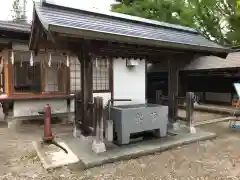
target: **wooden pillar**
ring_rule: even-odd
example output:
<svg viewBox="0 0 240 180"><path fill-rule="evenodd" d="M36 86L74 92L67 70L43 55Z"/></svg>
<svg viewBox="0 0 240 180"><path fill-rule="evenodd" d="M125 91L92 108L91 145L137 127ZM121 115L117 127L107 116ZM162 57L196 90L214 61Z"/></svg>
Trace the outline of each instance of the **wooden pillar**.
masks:
<svg viewBox="0 0 240 180"><path fill-rule="evenodd" d="M186 95L186 119L188 123L189 127L191 127L193 122L193 118L194 106L194 98L193 100L194 96L194 93L192 92L187 92Z"/></svg>
<svg viewBox="0 0 240 180"><path fill-rule="evenodd" d="M88 90L88 98L87 113L88 125L92 127L93 127L93 59L91 55L89 54L88 53L86 60L87 58L87 73L88 77L87 78L88 83L87 81Z"/></svg>
<svg viewBox="0 0 240 180"><path fill-rule="evenodd" d="M180 74L180 70L178 74L179 74L178 80L179 84L178 91L179 96L184 97L185 95L186 94L184 85L185 85L184 73L182 71Z"/></svg>
<svg viewBox="0 0 240 180"><path fill-rule="evenodd" d="M4 64L4 68L3 66L4 70L4 93L8 95L8 96L12 95L12 77L13 71L12 64Z"/></svg>
<svg viewBox="0 0 240 180"><path fill-rule="evenodd" d="M82 105L81 109L82 115L82 122L81 129L83 134L88 134L90 133L90 129L89 126L90 126L92 121L91 109L91 103L93 100L93 92L92 88L93 84L92 75L92 62L89 51L89 44L85 43L84 43L81 50L81 55L78 56L78 60L80 61L81 65L81 89Z"/></svg>
<svg viewBox="0 0 240 180"><path fill-rule="evenodd" d="M206 102L206 92L205 91L203 92L202 103L204 103Z"/></svg>
<svg viewBox="0 0 240 180"><path fill-rule="evenodd" d="M179 85L178 79L179 73L177 64L174 60L170 59L168 61L168 117L170 122L175 122L175 118L173 117L176 117L178 108L177 107L177 102L175 96L179 95L178 94L178 83Z"/></svg>

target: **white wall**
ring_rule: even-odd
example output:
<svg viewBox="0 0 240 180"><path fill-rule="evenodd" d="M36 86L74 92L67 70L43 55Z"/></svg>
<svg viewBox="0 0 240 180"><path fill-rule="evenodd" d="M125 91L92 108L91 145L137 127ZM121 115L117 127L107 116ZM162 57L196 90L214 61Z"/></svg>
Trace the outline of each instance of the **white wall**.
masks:
<svg viewBox="0 0 240 180"><path fill-rule="evenodd" d="M30 116L39 115L38 112L43 110L46 104L50 104L52 111L52 113L66 113L67 111L67 100L64 100L59 99L55 100L33 100L15 101L14 104L13 117Z"/></svg>
<svg viewBox="0 0 240 180"><path fill-rule="evenodd" d="M79 62L76 56L71 56L70 59L70 89L72 92L81 90L81 71L80 67L81 67ZM94 92L93 97L99 96L103 97L104 105L107 105L108 100L111 99L111 93L109 92L105 93L95 93ZM73 112L74 112L74 100L71 100L70 111ZM77 79L75 82L75 78Z"/></svg>
<svg viewBox="0 0 240 180"><path fill-rule="evenodd" d="M135 67L131 68L126 67L126 60L120 59L122 58L118 58L113 60L113 81L114 99L132 99L132 102L114 102L114 105L127 104L132 104L145 103L145 89L146 91L145 82L145 60L139 60L139 64Z"/></svg>

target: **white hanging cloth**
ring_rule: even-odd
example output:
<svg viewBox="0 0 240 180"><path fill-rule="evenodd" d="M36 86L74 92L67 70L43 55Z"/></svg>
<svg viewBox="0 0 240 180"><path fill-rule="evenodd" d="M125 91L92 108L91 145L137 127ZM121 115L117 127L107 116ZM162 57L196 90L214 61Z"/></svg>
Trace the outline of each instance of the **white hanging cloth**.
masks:
<svg viewBox="0 0 240 180"><path fill-rule="evenodd" d="M11 54L11 63L14 64L14 57L15 59L14 55L14 51L12 51Z"/></svg>
<svg viewBox="0 0 240 180"><path fill-rule="evenodd" d="M30 66L33 66L33 62L34 64L33 59L33 52L31 50L30 57Z"/></svg>
<svg viewBox="0 0 240 180"><path fill-rule="evenodd" d="M52 53L49 54L48 66L51 67L52 59Z"/></svg>
<svg viewBox="0 0 240 180"><path fill-rule="evenodd" d="M69 55L67 55L67 61L66 64L68 68L69 66L69 62L70 64L69 59L70 58Z"/></svg>
<svg viewBox="0 0 240 180"><path fill-rule="evenodd" d="M1 56L0 71L0 74L2 72L4 63L4 58Z"/></svg>
<svg viewBox="0 0 240 180"><path fill-rule="evenodd" d="M21 68L23 64L23 57L21 57L21 61L20 66Z"/></svg>
<svg viewBox="0 0 240 180"><path fill-rule="evenodd" d="M57 63L57 69L61 69L61 62L62 64L61 60L58 60Z"/></svg>

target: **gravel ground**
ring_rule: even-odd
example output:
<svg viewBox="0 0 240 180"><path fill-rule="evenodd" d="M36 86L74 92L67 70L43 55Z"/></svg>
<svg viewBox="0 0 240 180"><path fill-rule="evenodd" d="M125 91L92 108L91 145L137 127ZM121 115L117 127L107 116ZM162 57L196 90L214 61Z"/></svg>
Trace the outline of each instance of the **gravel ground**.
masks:
<svg viewBox="0 0 240 180"><path fill-rule="evenodd" d="M113 180L140 180L181 179L185 180L190 179L196 180L199 179L235 179L230 176L240 176L240 130L230 130L227 123L219 123L211 125L203 126L199 127L204 130L215 132L219 135L217 139L210 141L199 142L177 148L164 152L142 157L137 159L133 159L128 161L123 161L112 164L108 164L103 166L84 171L77 165L70 167L71 168L65 167L48 172L43 169L35 151L32 145L32 140L40 139L42 135L42 128L38 125L28 125L22 126L19 132L10 131L5 125L0 125L0 179L7 180L26 180L30 179L43 180L92 180L96 179ZM71 126L55 125L54 130L55 134L70 132Z"/></svg>

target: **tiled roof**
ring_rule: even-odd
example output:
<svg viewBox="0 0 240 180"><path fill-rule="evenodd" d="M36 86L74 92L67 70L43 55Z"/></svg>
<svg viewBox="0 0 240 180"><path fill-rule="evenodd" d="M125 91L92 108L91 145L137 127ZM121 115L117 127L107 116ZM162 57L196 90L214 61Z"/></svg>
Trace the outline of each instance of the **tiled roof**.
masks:
<svg viewBox="0 0 240 180"><path fill-rule="evenodd" d="M97 39L117 41L134 43L153 46L187 49L192 49L198 51L228 52L228 49L213 42L208 40L195 30L190 28L181 26L168 24L137 17L110 12L108 13L97 12L80 9L69 8L49 3L35 3L35 12L43 26L47 31L51 31L69 33L69 34L73 33L84 36L90 35L90 38Z"/></svg>
<svg viewBox="0 0 240 180"><path fill-rule="evenodd" d="M0 28L1 30L5 30L17 32L30 33L31 29L31 25L26 23L19 23L7 21L0 21Z"/></svg>
<svg viewBox="0 0 240 180"><path fill-rule="evenodd" d="M240 68L240 52L232 52L234 53L229 53L226 59L214 56L204 56L193 59L184 69L185 70L198 70L215 69L232 68Z"/></svg>

